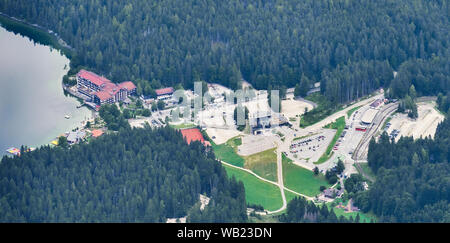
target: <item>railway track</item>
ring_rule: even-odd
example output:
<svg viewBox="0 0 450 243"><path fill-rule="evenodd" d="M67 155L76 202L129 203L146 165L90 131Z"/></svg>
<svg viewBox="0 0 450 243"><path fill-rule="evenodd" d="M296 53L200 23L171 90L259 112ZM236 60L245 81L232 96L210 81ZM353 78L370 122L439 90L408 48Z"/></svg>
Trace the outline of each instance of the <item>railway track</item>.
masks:
<svg viewBox="0 0 450 243"><path fill-rule="evenodd" d="M357 146L351 158L355 160L355 164L357 168L363 175L365 177L371 179L367 174L366 176L358 162L356 161L366 159L367 155L367 148L369 144L370 140L376 133L387 117L393 113L398 107L398 103L392 103L387 105L380 111L378 113L367 131L364 135L360 142Z"/></svg>
<svg viewBox="0 0 450 243"><path fill-rule="evenodd" d="M378 130L388 116L398 108L398 103L393 103L387 105L377 114L369 128L365 134L356 148L352 157L353 159L358 160L365 159L362 157L364 154L364 152L373 136Z"/></svg>

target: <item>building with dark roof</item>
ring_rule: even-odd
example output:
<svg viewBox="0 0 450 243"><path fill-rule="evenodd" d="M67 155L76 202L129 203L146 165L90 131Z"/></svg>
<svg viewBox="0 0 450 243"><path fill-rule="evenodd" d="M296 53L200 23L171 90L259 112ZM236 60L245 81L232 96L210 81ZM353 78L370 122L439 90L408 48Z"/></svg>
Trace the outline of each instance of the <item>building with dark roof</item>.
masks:
<svg viewBox="0 0 450 243"><path fill-rule="evenodd" d="M344 192L344 189L338 190L334 188L328 188L323 191L323 194L325 197L332 198L340 197Z"/></svg>
<svg viewBox="0 0 450 243"><path fill-rule="evenodd" d="M376 108L382 104L383 102L383 100L382 99L379 99L375 100L372 104L371 102L370 107L375 109Z"/></svg>

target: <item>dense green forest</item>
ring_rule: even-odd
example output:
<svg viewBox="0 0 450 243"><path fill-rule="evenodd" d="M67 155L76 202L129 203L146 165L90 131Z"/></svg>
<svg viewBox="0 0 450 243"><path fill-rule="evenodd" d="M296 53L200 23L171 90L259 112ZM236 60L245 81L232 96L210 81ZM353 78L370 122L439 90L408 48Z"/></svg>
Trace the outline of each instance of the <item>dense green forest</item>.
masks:
<svg viewBox="0 0 450 243"><path fill-rule="evenodd" d="M416 97L423 96L433 96L443 92L444 94L450 91L450 51L448 48L445 50L446 54L442 56L433 56L429 59L416 59L407 61L400 66L397 77L392 81L388 95L395 98L406 96L412 84L414 86L417 93ZM447 33L450 33L450 25L447 25ZM449 35L446 41L450 40ZM443 111L447 113L447 110Z"/></svg>
<svg viewBox="0 0 450 243"><path fill-rule="evenodd" d="M131 80L136 83L139 94L155 96L154 89L166 86L192 88L195 80L219 83L236 90L243 78L259 89L282 89L296 86L296 95L305 96L313 83L321 82L321 93L313 96L321 99L319 107L309 112L302 118L306 125L334 111L342 104L364 96L381 87L386 88L387 98L401 98L400 109L409 110L412 118L416 117L413 102L417 96L438 95L438 108L445 113L450 113L450 32L449 1L441 0L198 0L116 1L93 0L0 0L0 12L55 31L71 48L71 75L83 67L106 76L116 82ZM131 129L125 118L132 114L121 114L117 107L106 106L99 111L109 129L118 132L68 148L42 148L15 158L4 157L0 164L0 222L163 222L166 218L188 216L188 222L246 222L244 187L241 182L227 178L225 170L200 143L185 144L179 133L169 128L157 129ZM386 133L376 142L370 141L368 157L369 165L376 175L376 180L367 191L361 192L360 178L351 178L346 186L354 194L355 204L365 212L372 211L380 222L450 222L450 150L450 119L438 125L435 139L402 138L397 142L390 141ZM327 209L298 198L288 204L287 212L280 217L281 222L348 222ZM201 192L213 199L204 211L199 211L198 196Z"/></svg>
<svg viewBox="0 0 450 243"><path fill-rule="evenodd" d="M419 94L437 94L437 89L449 90L448 48L449 32L448 0L277 0L267 1L233 0L229 1L213 0L106 1L96 0L0 0L0 11L11 16L17 17L53 30L75 49L71 64L74 71L83 66L105 75L115 81L134 80L141 92L151 94L156 87L181 83L186 88L191 88L194 80L220 83L235 89L243 77L258 89L293 87L300 83L302 75L312 82L322 82L321 93L334 102L346 102L364 96L382 86L389 87L392 80L392 70L399 70L397 81L394 79L392 96L401 96L412 79Z"/></svg>
<svg viewBox="0 0 450 243"><path fill-rule="evenodd" d="M212 152L207 152L201 143L193 142L189 145L184 141L180 133L168 127L160 129L123 129L115 134L103 136L90 142L72 146L68 149L43 147L33 152L24 153L19 157L3 157L0 164L0 222L165 222L166 218L187 216L191 222L243 222L247 220L244 188L242 182L236 182L235 178L229 179L223 167L216 161ZM204 194L210 197L211 201L204 211L199 210L199 194Z"/></svg>
<svg viewBox="0 0 450 243"><path fill-rule="evenodd" d="M450 128L450 120L448 118L438 125L434 140L429 138L414 140L410 137L401 137L398 142L390 141L388 136L385 132L376 143L373 139L369 144L368 160L369 166L376 174L376 180L369 190L355 195L356 203L364 212L372 211L377 215L380 222L450 222Z"/></svg>

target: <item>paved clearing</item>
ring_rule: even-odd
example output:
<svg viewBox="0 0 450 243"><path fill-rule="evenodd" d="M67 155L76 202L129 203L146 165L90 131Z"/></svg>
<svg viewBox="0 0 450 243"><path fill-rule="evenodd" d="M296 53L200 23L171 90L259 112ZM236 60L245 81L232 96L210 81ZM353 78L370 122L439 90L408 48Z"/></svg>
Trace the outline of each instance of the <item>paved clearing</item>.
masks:
<svg viewBox="0 0 450 243"><path fill-rule="evenodd" d="M276 141L277 137L274 135L247 135L242 137L242 145L238 146L238 150L237 153L242 156L248 156L254 154L274 148L275 146L274 142Z"/></svg>
<svg viewBox="0 0 450 243"><path fill-rule="evenodd" d="M437 125L444 120L444 116L435 109L436 103L434 102L425 102L423 103L418 103L418 118L415 120L408 118L406 114L401 114L399 113L394 115L390 122L392 124L387 131L389 134L395 129L400 130L400 132L396 139L397 140L402 136L412 136L416 139L423 137L431 136L433 138L436 131Z"/></svg>
<svg viewBox="0 0 450 243"><path fill-rule="evenodd" d="M212 128L208 128L207 127L206 132L208 135L213 141L216 145L222 144L226 142L230 139L237 136L243 134L237 130L231 129Z"/></svg>
<svg viewBox="0 0 450 243"><path fill-rule="evenodd" d="M304 114L306 108L310 111L314 108L312 104L299 100L294 100L293 95L287 95L287 99L286 100L282 100L282 109L281 113L287 118L296 118L296 115L300 115Z"/></svg>

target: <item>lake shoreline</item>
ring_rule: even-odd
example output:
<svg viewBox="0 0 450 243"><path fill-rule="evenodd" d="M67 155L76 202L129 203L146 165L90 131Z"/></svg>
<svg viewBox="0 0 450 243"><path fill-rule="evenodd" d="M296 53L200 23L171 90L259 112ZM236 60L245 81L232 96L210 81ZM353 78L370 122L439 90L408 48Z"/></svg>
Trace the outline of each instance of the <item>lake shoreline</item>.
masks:
<svg viewBox="0 0 450 243"><path fill-rule="evenodd" d="M63 77L71 72L71 65L70 65L72 49L68 46L61 45L62 40L57 35L57 34L40 26L27 23L26 21L11 17L5 14L0 12L0 26L5 30L10 33L27 39L32 43L43 46L47 46L52 50L56 50L61 55L68 59L67 67L64 67L64 75L56 80L58 84L52 82L53 89L49 90L50 93L57 94L62 93L65 99L70 99L69 103L78 103L75 109L79 109L82 104L79 99L73 97L64 90L64 86ZM31 139L16 137L12 134L6 133L4 142L2 146L15 147L19 148L22 146L31 147L29 146L40 147L49 145L52 140L47 141L48 137L46 135L42 136L38 133L35 133L36 137ZM83 119L81 117L76 117L68 123L64 121L55 121L54 128L48 131L51 136L55 133L55 139L61 130L68 132L78 128L83 128L82 124L78 120ZM85 113L87 117L95 117L95 115L89 108L82 108L88 111L79 111ZM6 151L2 148L0 152L0 160L3 155L7 155ZM67 109L67 102L59 100L64 103ZM68 114L66 109L62 114ZM45 82L41 84L45 85ZM10 138L12 139L10 143Z"/></svg>
<svg viewBox="0 0 450 243"><path fill-rule="evenodd" d="M15 17L10 16L0 11L0 25L9 31L16 33L16 32L27 37L40 44L46 45L58 50L69 59L71 59L73 48L66 43L63 39L59 37L57 33L51 30L41 26L37 24L33 24L26 21L27 20L22 20Z"/></svg>
<svg viewBox="0 0 450 243"><path fill-rule="evenodd" d="M74 49L66 43L63 39L59 37L57 33L52 30L48 29L37 24L30 23L25 20L19 19L15 17L10 16L0 11L0 26L11 32L20 34L29 38L35 42L39 44L45 45L60 51L62 55L63 55L71 61L73 54ZM68 71L66 75L68 76L73 70L69 62L69 67ZM63 83L64 77L61 81L63 91L65 86L64 81Z"/></svg>
<svg viewBox="0 0 450 243"><path fill-rule="evenodd" d="M0 26L11 32L20 34L29 38L35 42L43 45L48 46L60 51L63 55L71 61L73 54L74 48L67 44L57 33L52 30L48 29L37 24L30 23L25 20L10 16L0 11ZM61 81L61 86L65 95L75 98L80 102L80 106L85 106L84 101L79 97L69 92L67 89L69 86L64 83L64 76ZM67 73L65 76L70 76L74 75L74 68L70 65ZM92 112L96 112L91 107L87 106Z"/></svg>

